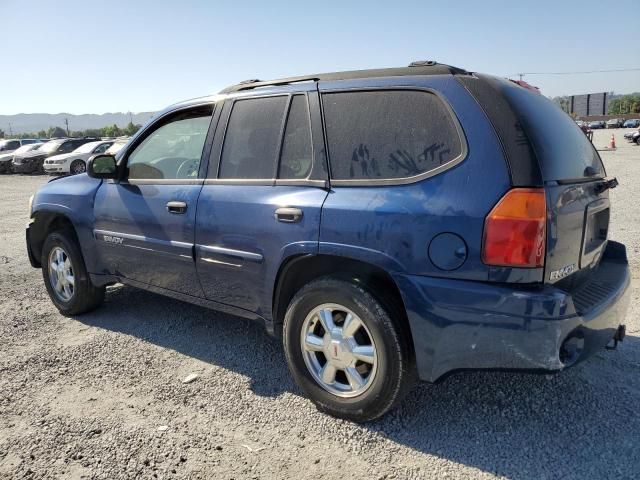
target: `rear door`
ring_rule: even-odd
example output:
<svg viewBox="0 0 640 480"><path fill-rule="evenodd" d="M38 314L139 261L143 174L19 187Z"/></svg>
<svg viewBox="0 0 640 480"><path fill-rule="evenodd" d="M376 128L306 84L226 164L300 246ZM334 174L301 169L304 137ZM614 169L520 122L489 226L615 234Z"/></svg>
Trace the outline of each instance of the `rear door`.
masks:
<svg viewBox="0 0 640 480"><path fill-rule="evenodd" d="M199 278L208 299L254 312L270 319L273 290L278 270L283 261L291 256L317 253L321 207L327 195L325 188L326 170L320 123L317 92L314 83L295 89L279 89L277 94L230 99L225 102L213 145L208 175L198 202L196 236L196 262Z"/></svg>
<svg viewBox="0 0 640 480"><path fill-rule="evenodd" d="M119 181L105 181L98 190L95 200L95 235L97 247L103 263L109 272L130 280L198 297L203 296L197 277L193 255L197 199L204 181L198 174L213 107L210 103L199 106L184 108L161 117L144 131L125 152L121 162L126 162L127 174Z"/></svg>
<svg viewBox="0 0 640 480"><path fill-rule="evenodd" d="M609 224L609 195L607 190L602 188L605 170L598 153L582 131L569 116L552 102L541 95L531 92L509 82L500 82L500 88L519 118L536 155L547 194L548 215L547 248L545 267L545 282L554 283L575 273L596 267L606 244Z"/></svg>

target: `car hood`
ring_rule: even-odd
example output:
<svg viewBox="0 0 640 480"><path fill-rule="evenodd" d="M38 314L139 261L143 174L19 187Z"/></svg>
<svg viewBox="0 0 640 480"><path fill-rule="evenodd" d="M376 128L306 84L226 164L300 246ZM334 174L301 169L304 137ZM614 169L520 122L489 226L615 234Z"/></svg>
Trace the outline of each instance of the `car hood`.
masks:
<svg viewBox="0 0 640 480"><path fill-rule="evenodd" d="M66 153L64 154L60 154L51 156L46 159L50 160L61 160L69 158L74 155L71 153Z"/></svg>
<svg viewBox="0 0 640 480"><path fill-rule="evenodd" d="M36 151L38 150L35 151L27 152L23 154L17 155L16 156L16 157L29 159L27 158L33 158L47 156L47 152Z"/></svg>
<svg viewBox="0 0 640 480"><path fill-rule="evenodd" d="M12 159L14 155L13 153L7 153L5 154L1 154L0 157L0 162L8 161L12 160Z"/></svg>

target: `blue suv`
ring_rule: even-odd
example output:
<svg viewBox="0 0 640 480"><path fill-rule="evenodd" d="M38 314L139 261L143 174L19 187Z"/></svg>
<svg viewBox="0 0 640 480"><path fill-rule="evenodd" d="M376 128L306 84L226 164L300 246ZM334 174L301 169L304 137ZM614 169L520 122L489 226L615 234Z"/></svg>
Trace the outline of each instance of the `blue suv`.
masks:
<svg viewBox="0 0 640 480"><path fill-rule="evenodd" d="M32 265L41 269L50 298L62 314L75 315L95 309L104 299L106 286L118 282L262 322L270 333L282 338L292 377L322 411L359 422L374 419L394 407L418 379L433 382L461 369L502 369L542 372L557 372L622 339L631 279L624 245L608 240L610 191L618 182L606 176L600 157L573 120L549 100L510 81L431 62L417 62L408 67L323 74L268 81L250 80L223 90L220 94L176 104L159 113L116 156L98 155L89 160L88 173L49 182L33 196L26 242Z"/></svg>

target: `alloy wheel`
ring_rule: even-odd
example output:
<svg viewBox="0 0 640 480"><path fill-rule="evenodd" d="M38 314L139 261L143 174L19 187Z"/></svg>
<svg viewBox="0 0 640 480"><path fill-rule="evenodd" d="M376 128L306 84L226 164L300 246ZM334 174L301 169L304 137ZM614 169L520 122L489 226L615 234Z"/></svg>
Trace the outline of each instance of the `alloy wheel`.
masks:
<svg viewBox="0 0 640 480"><path fill-rule="evenodd" d="M339 397L348 398L357 396L365 392L372 384L377 371L378 359L376 347L371 334L362 319L346 307L336 304L323 304L312 310L307 316L302 327L300 340L305 363L314 380L325 390Z"/></svg>
<svg viewBox="0 0 640 480"><path fill-rule="evenodd" d="M73 296L75 289L75 279L73 266L70 258L66 252L60 247L56 246L51 251L49 255L48 269L49 273L49 280L53 291L57 298L64 302L68 302Z"/></svg>

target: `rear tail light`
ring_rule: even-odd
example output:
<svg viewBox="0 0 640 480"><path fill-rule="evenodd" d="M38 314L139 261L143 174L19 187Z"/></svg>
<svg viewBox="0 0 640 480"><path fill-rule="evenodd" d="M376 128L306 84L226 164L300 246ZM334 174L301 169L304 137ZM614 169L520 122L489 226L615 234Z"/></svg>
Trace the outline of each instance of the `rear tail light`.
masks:
<svg viewBox="0 0 640 480"><path fill-rule="evenodd" d="M542 267L544 263L546 236L546 202L544 189L530 188L516 188L507 192L485 219L484 234L482 250L482 259L485 264L497 266L522 267Z"/></svg>

